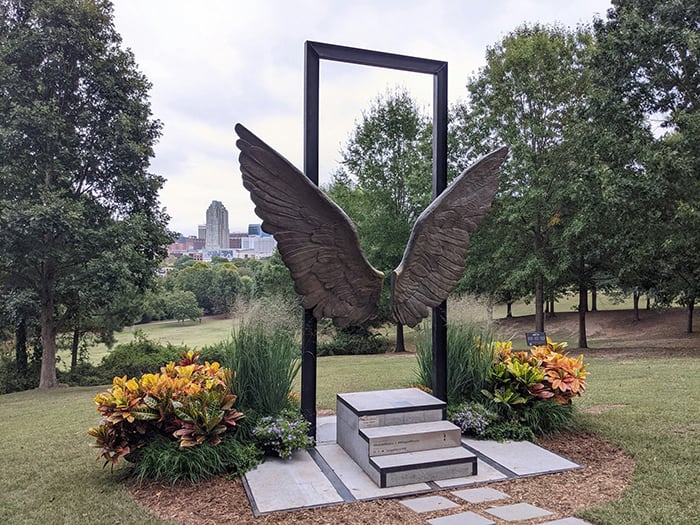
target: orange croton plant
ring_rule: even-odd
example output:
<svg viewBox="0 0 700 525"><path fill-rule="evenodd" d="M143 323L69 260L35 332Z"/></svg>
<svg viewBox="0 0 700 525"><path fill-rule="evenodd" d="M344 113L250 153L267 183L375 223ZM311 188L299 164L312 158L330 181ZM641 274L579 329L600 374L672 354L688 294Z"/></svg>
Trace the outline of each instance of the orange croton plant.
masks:
<svg viewBox="0 0 700 525"><path fill-rule="evenodd" d="M197 445L203 443L218 444L223 434L236 428L237 422L244 415L233 408L236 397L231 390L233 374L229 369L221 368L218 362L198 364L199 351L187 351L177 365L173 361L161 368L159 373L142 375L140 379L121 377L114 377L112 388L94 397L98 410L103 416L99 426L88 430L88 434L96 438L96 447L101 448L101 456L108 463L116 464L120 458L131 455L158 435L165 435L177 440L181 448Z"/></svg>

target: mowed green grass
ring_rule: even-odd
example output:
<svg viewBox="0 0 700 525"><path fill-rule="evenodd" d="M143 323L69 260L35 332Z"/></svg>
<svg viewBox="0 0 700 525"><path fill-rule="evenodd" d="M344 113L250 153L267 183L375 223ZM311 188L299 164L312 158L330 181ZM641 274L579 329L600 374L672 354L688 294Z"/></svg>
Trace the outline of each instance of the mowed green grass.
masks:
<svg viewBox="0 0 700 525"><path fill-rule="evenodd" d="M602 525L686 525L700 523L700 380L700 359L692 358L647 359L591 359L588 392L575 403L582 408L598 405L624 405L596 415L582 414L583 426L618 444L635 459L636 465L632 481L618 501L584 511L581 517ZM66 388L49 391L30 391L0 396L0 459L0 505L5 523L47 524L70 523L142 523L147 524L166 523L150 515L131 500L123 482L125 470L120 466L112 473L95 460L97 451L89 446L91 439L84 433L100 419L91 400L99 388ZM342 356L318 359L318 400L320 408L333 408L335 392L406 386L415 380L414 356L380 356Z"/></svg>
<svg viewBox="0 0 700 525"><path fill-rule="evenodd" d="M126 327L121 331L115 334L116 344L126 343L134 339L134 333L138 330L142 332L150 339L164 344L169 343L176 345L183 344L193 348L199 348L219 342L228 338L231 334L236 322L231 318L205 317L199 322L187 321L183 322L175 321L161 321L145 324ZM110 351L103 343L89 349L90 361L94 364L99 364L103 356ZM60 362L59 366L66 368L70 362L70 355L68 350L59 351Z"/></svg>
<svg viewBox="0 0 700 525"><path fill-rule="evenodd" d="M700 359L694 358L652 359L590 359L589 389L576 404L583 408L598 405L624 405L596 415L582 413L582 420L585 427L619 445L635 459L635 467L632 482L623 493L621 500L582 512L582 517L595 523L615 525L683 525L700 524Z"/></svg>

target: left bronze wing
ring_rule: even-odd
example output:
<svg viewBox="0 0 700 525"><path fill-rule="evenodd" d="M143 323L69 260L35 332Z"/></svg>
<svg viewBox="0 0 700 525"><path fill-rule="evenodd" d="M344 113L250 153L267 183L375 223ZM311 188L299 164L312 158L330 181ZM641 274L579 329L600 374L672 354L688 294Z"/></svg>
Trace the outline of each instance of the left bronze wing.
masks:
<svg viewBox="0 0 700 525"><path fill-rule="evenodd" d="M469 234L474 231L489 209L498 186L500 167L507 154L507 148L503 147L480 159L466 170L424 210L415 224L401 262L394 272L392 279L392 312L397 322L413 327L430 314L430 309L442 303L456 286L465 269L465 258L469 243Z"/></svg>
<svg viewBox="0 0 700 525"><path fill-rule="evenodd" d="M360 323L377 315L384 276L370 265L361 250L356 229L347 215L299 170L242 125L237 124L235 128L239 138L237 145L241 152L239 158L244 186L249 190L264 231L272 234L277 241L279 253L291 273L297 293L303 297L303 307L313 309L315 318L329 317L339 327Z"/></svg>

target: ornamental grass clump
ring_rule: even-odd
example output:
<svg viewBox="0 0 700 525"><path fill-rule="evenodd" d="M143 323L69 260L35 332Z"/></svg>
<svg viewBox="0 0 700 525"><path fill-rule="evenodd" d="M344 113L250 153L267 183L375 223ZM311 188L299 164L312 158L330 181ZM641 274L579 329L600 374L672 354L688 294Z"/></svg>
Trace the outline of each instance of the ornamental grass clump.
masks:
<svg viewBox="0 0 700 525"><path fill-rule="evenodd" d="M233 407L236 398L231 389L234 373L216 363L198 364L199 351L187 351L177 366L173 361L161 368L160 372L144 374L139 378L115 377L111 389L94 397L98 410L103 416L99 426L89 429L88 434L96 438L96 447L101 449L99 457L105 459L105 464L115 464L122 458L132 462L138 462L141 449L158 438L165 438L177 442L180 449L204 444L219 445L223 436L235 430L243 414Z"/></svg>

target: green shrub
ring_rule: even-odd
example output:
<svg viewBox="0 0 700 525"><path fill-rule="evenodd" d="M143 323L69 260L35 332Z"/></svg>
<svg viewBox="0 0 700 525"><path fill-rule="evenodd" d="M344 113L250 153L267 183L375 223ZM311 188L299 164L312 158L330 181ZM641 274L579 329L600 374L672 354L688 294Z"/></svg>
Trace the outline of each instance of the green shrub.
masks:
<svg viewBox="0 0 700 525"><path fill-rule="evenodd" d="M389 347L389 343L388 339L380 334L373 333L362 327L350 327L345 329L336 329L334 338L330 341L324 342L318 345L317 352L317 356L350 355L361 355L385 353Z"/></svg>
<svg viewBox="0 0 700 525"><path fill-rule="evenodd" d="M449 323L447 331L447 390L448 400L452 403L458 403L462 401L479 401L483 400L482 390L486 387L489 375L489 371L494 359L494 352L491 334L469 324L455 324ZM417 339L418 383L427 388L432 389L432 331L422 328Z"/></svg>
<svg viewBox="0 0 700 525"><path fill-rule="evenodd" d="M67 384L71 386L89 386L102 385L110 382L113 376L108 376L100 366L95 366L87 361L79 361L76 365L75 369L66 371L62 370L57 370L57 377L59 382Z"/></svg>
<svg viewBox="0 0 700 525"><path fill-rule="evenodd" d="M300 368L300 347L289 332L281 328L267 327L263 323L243 322L232 334L231 338L223 343L221 348L225 354L222 361L224 365L234 371L233 389L238 395L237 406L245 412L252 411L261 415L276 415L289 406L290 401L289 397L295 377Z"/></svg>
<svg viewBox="0 0 700 525"><path fill-rule="evenodd" d="M516 420L500 420L488 426L488 427L481 436L484 439L499 441L511 440L518 441L535 441L535 436L532 430L528 427Z"/></svg>
<svg viewBox="0 0 700 525"><path fill-rule="evenodd" d="M519 421L525 426L531 429L535 435L545 435L554 433L571 427L574 422L574 412L572 403L563 404L550 400L543 400L525 406L518 414Z"/></svg>
<svg viewBox="0 0 700 525"><path fill-rule="evenodd" d="M188 351L177 365L171 361L159 373L142 375L140 379L121 377L114 377L112 387L107 391L96 395L94 401L103 417L98 427L88 429L88 434L96 438L96 446L101 449L100 457L105 458L105 465L109 463L116 464L122 457L132 462L140 461L141 449L159 435L176 442L181 449L197 446L206 443L217 445L226 433L234 431L243 414L233 408L236 397L231 390L233 373L228 369L222 368L216 363L202 365L197 363L198 352Z"/></svg>
<svg viewBox="0 0 700 525"><path fill-rule="evenodd" d="M0 394L3 394L31 389L38 387L39 383L40 361L36 359L30 359L28 363L28 368L25 374L20 374L17 364L13 356L5 355L0 355Z"/></svg>
<svg viewBox="0 0 700 525"><path fill-rule="evenodd" d="M299 413L291 410L286 410L277 416L267 416L260 419L252 430L251 433L259 447L266 451L274 453L283 458L290 458L293 452L298 449L305 449L313 445L313 440L308 436L309 424Z"/></svg>
<svg viewBox="0 0 700 525"><path fill-rule="evenodd" d="M163 345L151 340L140 330L136 330L132 342L118 345L110 353L103 357L100 367L102 376L109 382L114 377L121 377L125 375L129 377L137 377L143 374L159 372L160 368L169 362L178 360L180 355L189 349L185 346L175 346L169 343Z"/></svg>
<svg viewBox="0 0 700 525"><path fill-rule="evenodd" d="M198 446L181 449L176 441L158 436L141 449L140 459L134 466L133 473L139 481L146 479L173 482L185 481L193 483L204 480L216 475L224 474L239 476L252 469L260 463L263 453L253 443L243 443L235 434L223 438L218 445L203 443Z"/></svg>

